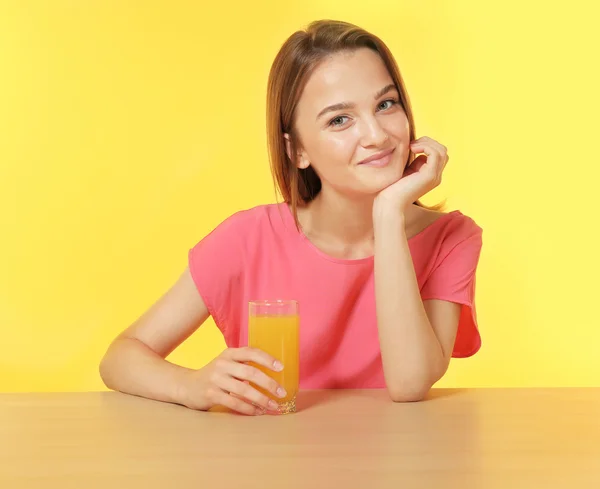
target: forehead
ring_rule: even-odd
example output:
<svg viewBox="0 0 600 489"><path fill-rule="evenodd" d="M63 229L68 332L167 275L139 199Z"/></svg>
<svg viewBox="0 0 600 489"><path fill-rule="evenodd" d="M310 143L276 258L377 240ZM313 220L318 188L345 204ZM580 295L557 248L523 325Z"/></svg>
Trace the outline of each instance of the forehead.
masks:
<svg viewBox="0 0 600 489"><path fill-rule="evenodd" d="M384 63L378 54L366 48L351 52L336 53L319 65L311 75L304 89L298 105L298 110L304 112L317 113L325 106L341 102L351 102L359 104L364 101L372 104L374 94L393 81Z"/></svg>

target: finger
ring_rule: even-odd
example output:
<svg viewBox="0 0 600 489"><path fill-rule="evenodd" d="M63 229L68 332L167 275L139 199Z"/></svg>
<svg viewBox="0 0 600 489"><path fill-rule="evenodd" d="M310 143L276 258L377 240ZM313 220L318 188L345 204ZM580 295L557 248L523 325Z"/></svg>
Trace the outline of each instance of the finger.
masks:
<svg viewBox="0 0 600 489"><path fill-rule="evenodd" d="M230 377L225 377L220 385L224 390L241 397L241 398L252 403L256 406L266 409L273 410L278 408L278 404L274 401L254 388L250 385Z"/></svg>
<svg viewBox="0 0 600 489"><path fill-rule="evenodd" d="M215 404L221 405L234 411L243 414L252 416L262 414L262 410L237 397L232 396L224 392L222 392L216 396L215 400Z"/></svg>
<svg viewBox="0 0 600 489"><path fill-rule="evenodd" d="M439 154L437 151L426 145L417 147L422 150L417 152L425 153L416 157L411 164L410 167L414 167L418 171L425 171L430 172L437 173L441 167L440 163L441 159Z"/></svg>
<svg viewBox="0 0 600 489"><path fill-rule="evenodd" d="M426 156L427 168L437 176L442 171L445 164L445 154L440 153L439 148L435 145L429 142L419 142L411 145L411 150L415 153L423 152Z"/></svg>
<svg viewBox="0 0 600 489"><path fill-rule="evenodd" d="M231 354L232 359L237 362L253 362L276 372L283 370L283 366L279 360L259 349L248 347L242 347L244 348L232 349Z"/></svg>
<svg viewBox="0 0 600 489"><path fill-rule="evenodd" d="M410 148L413 153L417 154L422 153L429 156L437 152L436 148L427 142L421 141L411 143Z"/></svg>
<svg viewBox="0 0 600 489"><path fill-rule="evenodd" d="M410 165L406 167L404 172L404 176L406 176L419 172L419 171L423 165L427 162L427 157L423 155L421 155L414 159L412 163Z"/></svg>
<svg viewBox="0 0 600 489"><path fill-rule="evenodd" d="M255 367L241 363L233 362L229 362L226 368L228 374L240 380L247 380L271 393L277 397L283 398L286 394L285 390L273 379Z"/></svg>
<svg viewBox="0 0 600 489"><path fill-rule="evenodd" d="M420 150L428 155L433 152L438 153L444 163L447 159L448 150L445 146L429 138L422 138L411 143L411 149L414 152ZM429 152L425 149L429 147Z"/></svg>
<svg viewBox="0 0 600 489"><path fill-rule="evenodd" d="M425 141L425 142L421 141L419 142L415 142L410 145L411 150L416 154L423 153L428 156L432 156L437 155L438 157L445 153L442 147L436 144Z"/></svg>
<svg viewBox="0 0 600 489"><path fill-rule="evenodd" d="M239 399L246 403L250 404L256 408L257 410L257 415L261 415L271 411L265 409L261 406L255 405L248 400L244 398L244 397L234 393L230 392L228 393L231 397Z"/></svg>
<svg viewBox="0 0 600 489"><path fill-rule="evenodd" d="M438 143L440 148L441 166L441 170L439 171L443 171L449 160L449 156L446 147Z"/></svg>
<svg viewBox="0 0 600 489"><path fill-rule="evenodd" d="M444 155L448 153L448 148L442 144L435 140L429 137L425 136L422 137L414 141L419 143L428 144L435 148L437 148L440 154Z"/></svg>

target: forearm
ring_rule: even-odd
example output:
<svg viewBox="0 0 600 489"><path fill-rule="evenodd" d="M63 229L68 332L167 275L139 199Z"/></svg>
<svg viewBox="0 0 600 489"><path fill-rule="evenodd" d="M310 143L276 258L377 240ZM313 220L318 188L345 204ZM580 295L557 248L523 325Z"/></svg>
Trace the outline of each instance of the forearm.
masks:
<svg viewBox="0 0 600 489"><path fill-rule="evenodd" d="M143 397L166 402L181 404L183 398L182 391L183 379L189 369L175 365L164 359L151 349L138 340L131 338L118 338L109 348L100 365L100 374L106 386L114 390Z"/></svg>
<svg viewBox="0 0 600 489"><path fill-rule="evenodd" d="M422 398L442 375L446 368L446 364L442 348L429 321L421 299L407 238L405 232L403 215L395 210L382 209L374 212L375 250L375 288L377 319L383 365L386 383L391 396L395 400L417 400Z"/></svg>

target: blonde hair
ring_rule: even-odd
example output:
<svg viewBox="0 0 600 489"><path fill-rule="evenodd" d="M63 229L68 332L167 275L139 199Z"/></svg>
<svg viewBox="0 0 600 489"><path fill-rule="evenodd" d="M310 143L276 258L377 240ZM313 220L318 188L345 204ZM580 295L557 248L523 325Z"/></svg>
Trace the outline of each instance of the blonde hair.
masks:
<svg viewBox="0 0 600 489"><path fill-rule="evenodd" d="M294 114L303 89L312 73L323 60L333 54L341 52L351 52L365 47L379 53L400 95L400 104L405 112L409 122L411 142L415 137L415 127L412 110L403 80L394 57L384 42L376 36L355 25L343 21L327 20L320 20L310 23L306 29L297 31L290 36L281 47L274 60L269 73L266 104L267 140L271 169L275 184L286 203L290 204L297 223L297 207L304 205L314 199L321 189L321 181L312 167L301 169L287 155L284 134L288 132L290 139L291 155L295 155L300 146L298 134L293 126ZM416 205L433 210L442 210L444 203L428 207L417 200ZM416 156L410 151L408 163L412 163Z"/></svg>

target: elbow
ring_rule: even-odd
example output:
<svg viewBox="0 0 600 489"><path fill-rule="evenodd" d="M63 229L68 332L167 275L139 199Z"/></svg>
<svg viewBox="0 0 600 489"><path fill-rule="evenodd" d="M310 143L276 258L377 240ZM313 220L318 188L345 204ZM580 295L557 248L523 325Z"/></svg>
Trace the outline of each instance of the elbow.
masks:
<svg viewBox="0 0 600 489"><path fill-rule="evenodd" d="M432 386L432 383L423 381L419 382L412 381L414 382L398 382L392 385L388 385L388 393L392 401L396 403L403 403L423 401L427 396Z"/></svg>
<svg viewBox="0 0 600 489"><path fill-rule="evenodd" d="M115 376L114 373L114 363L112 360L110 353L110 347L101 360L98 366L98 371L101 379L105 386L109 389L113 390L117 390L114 380Z"/></svg>
<svg viewBox="0 0 600 489"><path fill-rule="evenodd" d="M120 338L116 338L109 346L100 361L98 366L98 370L101 380L108 389L115 390L119 390L118 384L118 380L121 376L118 372L123 369L123 356L127 354L127 342L125 342Z"/></svg>
<svg viewBox="0 0 600 489"><path fill-rule="evenodd" d="M403 390L390 390L389 393L390 397L393 402L398 403L418 402L423 401L426 397L430 389L428 387L427 389Z"/></svg>
<svg viewBox="0 0 600 489"><path fill-rule="evenodd" d="M102 381L107 388L112 389L110 382L109 368L106 355L101 359L101 360L98 367L99 369L99 374Z"/></svg>
<svg viewBox="0 0 600 489"><path fill-rule="evenodd" d="M425 400L432 387L438 380L442 378L449 364L445 363L444 365L440 365L439 368L432 371L420 372L413 372L410 378L398 378L393 381L387 382L388 392L392 401L397 403L408 402L417 402Z"/></svg>
<svg viewBox="0 0 600 489"><path fill-rule="evenodd" d="M392 401L398 403L424 401L434 384L443 377L448 367L448 362L444 361L426 368L418 369L408 369L403 372L396 371L386 377L386 384L389 395Z"/></svg>

